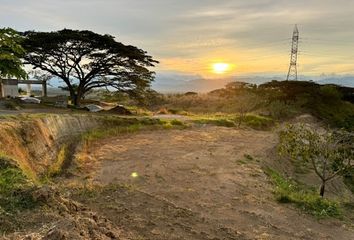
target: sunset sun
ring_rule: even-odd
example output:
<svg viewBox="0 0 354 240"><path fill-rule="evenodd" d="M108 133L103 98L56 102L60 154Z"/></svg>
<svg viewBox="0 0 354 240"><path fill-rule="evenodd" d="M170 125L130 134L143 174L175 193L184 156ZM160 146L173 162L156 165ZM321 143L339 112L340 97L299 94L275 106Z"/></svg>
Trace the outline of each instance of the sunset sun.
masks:
<svg viewBox="0 0 354 240"><path fill-rule="evenodd" d="M230 68L230 64L226 63L214 63L212 66L213 72L217 74L223 74L227 72Z"/></svg>

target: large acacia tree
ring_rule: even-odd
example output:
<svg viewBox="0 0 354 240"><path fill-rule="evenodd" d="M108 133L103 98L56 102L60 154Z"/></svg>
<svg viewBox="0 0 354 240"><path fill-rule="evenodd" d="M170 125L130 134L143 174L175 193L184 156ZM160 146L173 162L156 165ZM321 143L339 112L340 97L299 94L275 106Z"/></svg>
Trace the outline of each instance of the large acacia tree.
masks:
<svg viewBox="0 0 354 240"><path fill-rule="evenodd" d="M62 79L66 85L74 104L79 105L81 100L89 90L96 88L107 87L122 92L133 93L148 89L154 78L154 72L150 71L148 67L153 67L156 61L144 51L134 46L126 45L116 41L113 36L107 35L102 35L89 31L84 31L64 29L56 32L38 32L30 31L24 33L25 39L23 45L27 53L24 58L26 64L30 64L35 68L45 71L56 77Z"/></svg>

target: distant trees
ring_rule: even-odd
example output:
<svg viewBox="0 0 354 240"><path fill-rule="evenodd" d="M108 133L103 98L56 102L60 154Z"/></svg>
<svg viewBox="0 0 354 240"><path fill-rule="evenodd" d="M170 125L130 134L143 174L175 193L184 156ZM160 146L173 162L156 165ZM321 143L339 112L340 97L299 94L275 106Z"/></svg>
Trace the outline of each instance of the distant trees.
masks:
<svg viewBox="0 0 354 240"><path fill-rule="evenodd" d="M109 35L102 35L89 31L82 31L65 29L57 32L34 32L32 31L24 33L25 39L23 45L27 52L24 58L27 63L63 80L67 87L74 105L79 105L81 100L90 89L106 87L130 94L143 91L149 88L151 82L154 78L154 73L147 68L154 66L158 62L155 60L144 51L136 47L125 45L119 42L115 41L114 37Z"/></svg>
<svg viewBox="0 0 354 240"><path fill-rule="evenodd" d="M314 97L318 96L320 85L314 82L310 81L279 81L273 80L273 81L262 84L258 87L258 91L261 92L268 93L269 97L273 100L281 100L285 102L294 102L300 97L307 96Z"/></svg>
<svg viewBox="0 0 354 240"><path fill-rule="evenodd" d="M24 69L22 68L23 66L21 59L24 56L25 52L24 48L20 45L23 39L19 34L19 33L14 30L10 28L2 28L0 31L0 77L15 77L21 79L26 79L27 75Z"/></svg>
<svg viewBox="0 0 354 240"><path fill-rule="evenodd" d="M345 173L354 167L354 134L343 131L317 131L314 129L304 125L290 125L285 130L280 133L280 143L279 148L280 152L287 155L295 161L302 161L307 166L311 166L315 173L321 180L321 184L319 193L322 198L325 192L326 183L337 176Z"/></svg>
<svg viewBox="0 0 354 240"><path fill-rule="evenodd" d="M233 97L232 100L234 101L233 106L234 111L239 114L238 121L239 128L244 121L247 114L256 109L259 104L260 104L261 100L258 95L252 92L246 92L248 93L239 94Z"/></svg>
<svg viewBox="0 0 354 240"><path fill-rule="evenodd" d="M234 111L239 114L238 121L238 126L240 126L245 119L246 115L257 108L261 103L261 99L257 93L257 85L243 82L235 81L236 82L231 82L226 85L221 95L233 101L231 105Z"/></svg>

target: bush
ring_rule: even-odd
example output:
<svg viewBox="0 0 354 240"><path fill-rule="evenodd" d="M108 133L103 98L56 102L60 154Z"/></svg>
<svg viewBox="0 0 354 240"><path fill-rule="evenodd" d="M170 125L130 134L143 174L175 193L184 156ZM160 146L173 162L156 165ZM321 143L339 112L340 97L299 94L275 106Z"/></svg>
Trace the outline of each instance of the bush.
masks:
<svg viewBox="0 0 354 240"><path fill-rule="evenodd" d="M279 120L288 119L297 115L300 111L297 106L289 104L286 104L285 102L277 100L275 100L265 106L265 110L268 112L269 116L275 119Z"/></svg>
<svg viewBox="0 0 354 240"><path fill-rule="evenodd" d="M320 87L320 94L322 97L323 101L330 103L335 103L340 102L342 98L342 94L338 91L336 86L329 85L325 85Z"/></svg>
<svg viewBox="0 0 354 240"><path fill-rule="evenodd" d="M185 125L182 121L175 119L174 119L170 121L171 124L175 126L184 126Z"/></svg>
<svg viewBox="0 0 354 240"><path fill-rule="evenodd" d="M4 102L4 106L6 109L13 110L18 110L20 109L20 105L15 102L11 100L8 100Z"/></svg>
<svg viewBox="0 0 354 240"><path fill-rule="evenodd" d="M330 124L332 127L343 128L347 129L348 130L353 130L354 128L354 105L348 102L341 102L343 101L332 104L331 104L323 102L318 102L313 104L312 110L311 110L314 115Z"/></svg>

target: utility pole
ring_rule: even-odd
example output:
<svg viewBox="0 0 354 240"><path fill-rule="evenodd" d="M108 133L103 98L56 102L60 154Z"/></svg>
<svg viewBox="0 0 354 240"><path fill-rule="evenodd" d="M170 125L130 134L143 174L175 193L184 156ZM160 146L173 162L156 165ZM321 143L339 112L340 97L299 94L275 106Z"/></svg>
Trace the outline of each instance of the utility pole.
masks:
<svg viewBox="0 0 354 240"><path fill-rule="evenodd" d="M297 26L298 25L295 25L292 38L292 46L291 51L290 64L288 73L287 77L287 81L292 80L297 80L297 60L298 50L299 36L299 32Z"/></svg>

